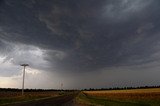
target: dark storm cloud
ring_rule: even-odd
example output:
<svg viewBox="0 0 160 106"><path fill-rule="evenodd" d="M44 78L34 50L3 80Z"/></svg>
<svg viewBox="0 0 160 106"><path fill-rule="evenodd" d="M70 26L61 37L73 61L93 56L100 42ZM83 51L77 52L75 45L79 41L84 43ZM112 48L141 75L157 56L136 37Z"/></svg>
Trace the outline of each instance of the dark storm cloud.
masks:
<svg viewBox="0 0 160 106"><path fill-rule="evenodd" d="M16 43L22 43L37 46L43 49L48 50L45 59L55 66L56 64L56 68L60 70L80 71L92 71L115 66L143 64L158 61L159 58L152 56L156 53L160 51L159 43L160 35L159 37L160 13L159 14L160 6L159 8L160 2L155 0L133 0L135 1L127 0L119 0L115 1L111 0L99 0L101 1L93 0L66 0L68 1L50 0L5 0L1 1L0 12L0 39L6 41Z"/></svg>

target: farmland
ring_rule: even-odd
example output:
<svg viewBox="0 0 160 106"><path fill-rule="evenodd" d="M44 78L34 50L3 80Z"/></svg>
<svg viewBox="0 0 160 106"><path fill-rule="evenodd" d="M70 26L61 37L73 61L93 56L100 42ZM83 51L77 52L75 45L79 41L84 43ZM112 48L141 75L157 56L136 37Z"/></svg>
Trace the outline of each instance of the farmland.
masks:
<svg viewBox="0 0 160 106"><path fill-rule="evenodd" d="M114 90L96 91L84 91L78 95L80 96L77 97L77 101L83 104L93 105L97 106L95 105L106 106L104 105L118 106L160 106L160 88L151 88L149 89L142 89L124 90Z"/></svg>
<svg viewBox="0 0 160 106"><path fill-rule="evenodd" d="M62 103L60 104L67 102L71 100L77 95L77 91L60 91L56 90L58 91L50 90L33 90L25 91L24 95L22 97L21 91L19 90L1 90L0 93L0 105L14 106L14 103L17 106L25 105L29 105L32 106L32 104L35 105L44 103L45 105L47 101L48 103L48 105L46 106L49 106L49 104L54 105L52 104L57 104Z"/></svg>
<svg viewBox="0 0 160 106"><path fill-rule="evenodd" d="M160 106L160 88L146 88L144 89L134 89L126 90L128 89L120 90L105 90L85 91L69 91L49 90L26 90L23 96L21 94L21 90L0 90L0 105L9 106L36 106L34 105L43 106L53 106L66 105L67 103L67 106Z"/></svg>

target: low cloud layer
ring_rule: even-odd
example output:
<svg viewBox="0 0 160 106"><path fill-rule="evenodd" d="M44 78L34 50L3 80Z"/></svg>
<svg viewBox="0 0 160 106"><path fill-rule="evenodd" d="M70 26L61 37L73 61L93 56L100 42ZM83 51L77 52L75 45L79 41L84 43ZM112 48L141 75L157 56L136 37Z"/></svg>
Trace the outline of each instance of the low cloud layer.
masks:
<svg viewBox="0 0 160 106"><path fill-rule="evenodd" d="M160 14L159 12L160 8L159 6L160 2L156 0L133 0L135 1L127 0L119 0L115 1L111 0L103 0L99 1L95 0L79 0L81 1L73 0L64 1L50 0L1 0L0 3L0 61L2 65L8 61L12 64L16 66L22 63L29 63L31 68L41 70L48 72L55 72L67 78L79 75L90 76L86 73L93 73L93 75L91 74L90 80L94 79L94 75L105 71L107 75L108 69L115 71L115 67L120 67L121 71L125 66L129 70L136 71L137 75L145 71L149 73L148 67L150 67L149 69L158 73L160 58L160 37L159 24ZM76 82L82 83L83 78L77 77ZM1 67L1 70L10 70L10 64L6 68ZM147 81L141 85L151 84ZM147 78L142 75L142 79L144 80ZM102 79L106 79L100 77L100 82L103 82ZM2 76L8 73L2 74L5 71L1 71ZM102 83L96 85L98 86L103 85ZM119 71L119 74L124 72ZM71 82L68 78L68 83ZM117 74L118 70L114 73ZM154 78L154 75L150 76ZM159 85L159 82L155 83ZM131 76L129 73L127 75Z"/></svg>

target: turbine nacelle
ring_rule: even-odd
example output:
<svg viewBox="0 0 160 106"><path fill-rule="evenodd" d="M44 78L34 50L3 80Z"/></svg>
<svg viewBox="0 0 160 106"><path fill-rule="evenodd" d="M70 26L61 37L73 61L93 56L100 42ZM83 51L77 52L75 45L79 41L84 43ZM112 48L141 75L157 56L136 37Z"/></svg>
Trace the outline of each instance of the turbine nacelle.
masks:
<svg viewBox="0 0 160 106"><path fill-rule="evenodd" d="M25 67L26 66L30 66L27 64L22 64L20 65Z"/></svg>

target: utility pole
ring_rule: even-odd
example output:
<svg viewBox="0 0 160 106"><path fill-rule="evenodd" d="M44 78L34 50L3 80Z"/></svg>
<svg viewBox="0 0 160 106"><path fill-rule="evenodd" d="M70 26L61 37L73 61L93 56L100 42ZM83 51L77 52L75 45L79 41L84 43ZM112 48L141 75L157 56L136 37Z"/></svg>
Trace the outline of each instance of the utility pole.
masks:
<svg viewBox="0 0 160 106"><path fill-rule="evenodd" d="M26 66L30 66L27 64L22 64L20 65L24 67L23 73L23 77L22 86L22 97L24 94L24 84L25 74L25 70Z"/></svg>
<svg viewBox="0 0 160 106"><path fill-rule="evenodd" d="M61 90L63 90L63 83L61 83Z"/></svg>

